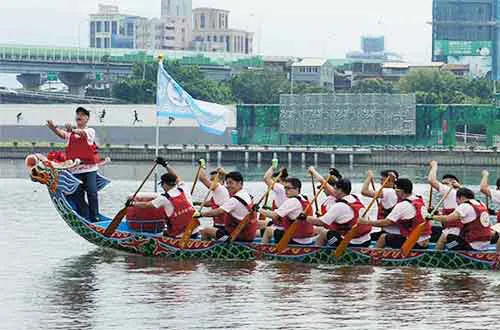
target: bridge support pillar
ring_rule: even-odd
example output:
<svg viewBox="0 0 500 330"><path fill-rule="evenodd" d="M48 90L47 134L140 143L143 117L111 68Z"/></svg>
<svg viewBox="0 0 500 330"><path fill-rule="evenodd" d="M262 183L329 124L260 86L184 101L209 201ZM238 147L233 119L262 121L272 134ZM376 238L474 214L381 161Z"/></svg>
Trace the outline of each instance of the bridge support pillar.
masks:
<svg viewBox="0 0 500 330"><path fill-rule="evenodd" d="M69 93L73 95L84 96L85 94L85 87L89 84L90 80L87 73L75 72L60 72L58 76L61 82L68 86Z"/></svg>
<svg viewBox="0 0 500 330"><path fill-rule="evenodd" d="M22 84L23 88L29 90L38 90L39 88L44 82L42 79L41 74L28 74L24 73L26 74L20 74L16 76L17 80L20 84Z"/></svg>

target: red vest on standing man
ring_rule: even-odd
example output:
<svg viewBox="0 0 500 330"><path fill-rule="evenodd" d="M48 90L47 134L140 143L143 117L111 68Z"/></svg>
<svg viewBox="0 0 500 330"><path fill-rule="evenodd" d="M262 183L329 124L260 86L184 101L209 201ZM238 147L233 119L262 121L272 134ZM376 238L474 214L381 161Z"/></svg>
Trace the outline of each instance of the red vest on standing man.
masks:
<svg viewBox="0 0 500 330"><path fill-rule="evenodd" d="M88 142L87 137L82 135L78 135L74 133L71 133L68 144L65 150L66 158L70 160L80 159L83 164L90 164L88 165L96 164L100 162L100 157L97 150L98 149L96 144L89 145Z"/></svg>

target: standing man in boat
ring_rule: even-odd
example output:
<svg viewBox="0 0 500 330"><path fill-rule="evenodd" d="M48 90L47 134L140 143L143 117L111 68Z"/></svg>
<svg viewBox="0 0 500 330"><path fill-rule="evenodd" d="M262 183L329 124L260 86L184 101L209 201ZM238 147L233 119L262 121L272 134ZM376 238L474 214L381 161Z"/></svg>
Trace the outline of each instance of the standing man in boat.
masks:
<svg viewBox="0 0 500 330"><path fill-rule="evenodd" d="M451 186L453 188L443 203L443 207L440 211L440 214L445 215L449 215L453 213L458 206L457 201L457 191L460 187L460 180L454 174L445 174L440 183L437 179L438 162L431 160L428 181L432 188L434 189L444 196L449 190ZM443 224L442 231L439 227L433 226L434 236L439 237L437 244L437 249L443 250L447 240L447 236L450 235L459 236L464 224L459 220L454 221L449 221ZM442 233L439 233L440 229Z"/></svg>
<svg viewBox="0 0 500 330"><path fill-rule="evenodd" d="M262 244L268 244L274 236L274 242L279 242L283 236L285 232L291 225L294 221L300 221L298 228L292 238L292 244L307 245L312 244L315 236L314 231L314 226L299 218L300 215L308 209L308 215L312 215L312 209L308 200L304 197L300 195L302 184L300 180L296 178L287 178L284 182L284 188L288 197L280 207L273 211L262 209L258 212L263 215L271 219L272 219L273 225L266 228L262 239Z"/></svg>
<svg viewBox="0 0 500 330"><path fill-rule="evenodd" d="M392 211L398 202L398 197L394 188L396 182L399 177L399 173L394 170L385 170L380 173L381 179L381 184L384 184L389 177L389 179L384 188L382 188L382 192L378 200L378 205L377 220L384 220ZM371 187L374 177L373 173L370 169L367 174L367 177L363 184L361 194L366 197L372 198L376 196L376 191L372 190ZM379 228L374 228L372 235L373 240L377 241L380 236L384 231Z"/></svg>
<svg viewBox="0 0 500 330"><path fill-rule="evenodd" d="M194 218L209 217L217 217L226 215L224 228L210 227L202 229L201 232L203 240L215 239L221 242L227 241L230 237L230 235L236 228L241 221L248 221L248 222L236 239L237 241L248 242L252 242L256 236L257 224L256 214L253 210L253 200L249 193L243 188L244 182L244 178L240 172L231 172L226 175L226 186L231 197L218 208L200 212L196 212L193 216Z"/></svg>
<svg viewBox="0 0 500 330"><path fill-rule="evenodd" d="M217 209L221 207L230 197L229 190L225 187L224 182L225 178L224 171L221 167L215 170L210 172L210 178L208 178L204 170L201 170L199 180L210 190L213 181L219 176L217 185L214 191L210 191L209 200L205 203L204 207L208 207L213 209ZM219 216L213 217L214 226L218 228L223 228L225 224L225 220L226 214L224 214ZM201 203L195 203L195 206L202 204Z"/></svg>
<svg viewBox="0 0 500 330"><path fill-rule="evenodd" d="M336 203L328 210L326 214L319 218L315 217L308 217L307 220L310 224L318 226L325 227L327 230L322 231L317 242L317 246L326 246L335 248L339 245L345 235L353 226L357 224L361 215L364 211L365 207L357 196L351 194L352 186L350 180L344 179L340 179L333 184L334 194L333 194L336 199ZM368 247L371 242L371 238L370 234L372 229L371 225L359 225L357 234L352 240L349 246L354 247Z"/></svg>
<svg viewBox="0 0 500 330"><path fill-rule="evenodd" d="M389 215L385 219L373 221L368 219L361 219L359 224L366 224L383 228L384 232L377 241L376 248L381 248L388 247L396 249L400 249L412 231L419 225L426 222L425 229L423 230L422 234L418 240L416 246L417 249L423 249L427 248L431 237L431 224L425 220L426 212L425 202L422 197L413 195L413 182L405 178L401 178L396 181L396 191L398 198L401 202L397 203Z"/></svg>
<svg viewBox="0 0 500 330"><path fill-rule="evenodd" d="M173 238L181 238L187 226L191 221L192 217L195 212L192 201L189 189L186 185L176 173L173 167L169 166L167 162L162 158L158 156L156 162L166 168L168 172L162 175L159 183L165 192L154 199L154 200L146 202L136 201L130 201L130 206L141 208L163 208L166 215L166 224L167 228L163 235ZM197 236L198 231L193 231L193 238Z"/></svg>
<svg viewBox="0 0 500 330"><path fill-rule="evenodd" d="M70 124L66 124L64 129L57 127L51 119L47 121L47 127L59 137L66 140L66 149L65 151L67 160L74 160L79 159L81 164L69 170L83 183L79 188L69 199L75 204L76 212L91 222L99 221L98 217L99 213L97 186L97 176L98 164L100 160L96 143L96 133L94 129L87 126L90 118L90 112L81 106L76 109L76 129ZM85 201L85 192L86 192L88 204Z"/></svg>
<svg viewBox="0 0 500 330"><path fill-rule="evenodd" d="M460 188L456 193L458 206L450 215L435 216L432 218L445 224L448 222L456 222L460 221L463 226L460 235L448 234L446 244L447 250L475 250L480 251L488 249L492 238L493 232L490 227L489 213L487 207L482 203L476 200L474 192L466 188Z"/></svg>

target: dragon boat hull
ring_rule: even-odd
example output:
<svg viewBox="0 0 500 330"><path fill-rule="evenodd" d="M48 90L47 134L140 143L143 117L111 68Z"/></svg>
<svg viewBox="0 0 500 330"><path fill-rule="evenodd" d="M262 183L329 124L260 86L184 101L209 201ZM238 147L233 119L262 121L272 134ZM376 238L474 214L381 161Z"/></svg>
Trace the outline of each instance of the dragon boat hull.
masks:
<svg viewBox="0 0 500 330"><path fill-rule="evenodd" d="M256 260L274 260L318 264L343 265L374 265L395 267L406 266L457 269L496 270L500 269L500 256L494 251L479 252L469 251L457 251L414 250L406 258L399 250L389 249L359 248L348 249L344 255L337 259L332 252L332 248L321 248L309 246L290 246L279 255L276 251L274 245L254 243L220 243L212 241L190 240L185 248L181 248L179 239L168 238L158 235L136 232L129 229L126 221L122 222L115 233L109 238L104 235L105 229L110 222L109 218L101 217L101 222L91 223L82 217L73 209L67 196L75 192L80 182L66 170L53 168L50 163L45 160L38 160L37 164L28 166L32 180L47 185L52 202L62 218L74 232L91 243L98 246L139 255L155 257L166 257L179 260L192 259ZM99 186L101 190L109 181L101 177Z"/></svg>

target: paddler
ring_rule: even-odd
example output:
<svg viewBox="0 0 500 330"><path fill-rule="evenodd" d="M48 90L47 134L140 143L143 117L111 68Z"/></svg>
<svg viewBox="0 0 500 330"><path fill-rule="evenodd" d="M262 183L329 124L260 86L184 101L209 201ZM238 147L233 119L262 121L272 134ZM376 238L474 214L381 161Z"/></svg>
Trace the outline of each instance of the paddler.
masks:
<svg viewBox="0 0 500 330"><path fill-rule="evenodd" d="M342 175L338 170L334 168L330 168L329 172L328 181L322 176L321 176L313 166L308 169L309 174L313 176L319 183L317 189L320 189L322 185L326 183L324 187L324 194L326 195L326 199L323 200L320 206L320 210L316 216L320 217L326 214L329 209L335 204L337 200L335 196L334 183L341 179L342 179Z"/></svg>
<svg viewBox="0 0 500 330"><path fill-rule="evenodd" d="M398 202L398 197L395 188L395 184L400 174L394 170L385 170L380 173L380 183L381 185L385 183L378 201L378 206L377 219L380 220L386 219L387 217L392 211ZM373 198L377 192L373 190L371 186L375 177L373 173L370 169L363 184L361 194L366 197ZM379 228L374 228L372 235L372 240L377 241L380 236L384 231ZM389 181L385 181L389 178Z"/></svg>
<svg viewBox="0 0 500 330"><path fill-rule="evenodd" d="M351 194L352 186L350 181L346 179L341 179L333 183L333 195L336 199L336 203L332 205L324 215L320 217L307 217L307 220L310 224L327 228L326 231L321 232L320 236L316 243L319 246L337 247L340 243L345 235L353 226L357 224L360 216L366 208L357 196ZM371 238L370 234L372 229L371 225L359 225L357 234L352 240L349 247L368 247L371 242Z"/></svg>
<svg viewBox="0 0 500 330"><path fill-rule="evenodd" d="M208 207L213 209L217 209L221 207L230 197L229 191L224 184L225 176L225 172L221 167L215 170L210 172L210 178L208 178L204 170L201 170L199 180L210 190L213 181L218 177L218 182L214 190L210 192L209 199L205 204L204 207ZM225 213L224 215L213 217L214 226L218 228L223 228L225 224ZM201 203L195 203L195 205L202 204Z"/></svg>
<svg viewBox="0 0 500 330"><path fill-rule="evenodd" d="M376 248L381 248L388 247L396 249L400 249L412 231L420 224L425 222L426 210L424 201L422 197L413 195L413 182L405 178L401 178L396 181L396 191L399 201L391 212L385 219L373 221L368 219L361 219L359 224L366 224L383 228L384 232L377 241ZM431 235L431 223L427 222L424 230L415 247L417 249L424 249L428 247Z"/></svg>
<svg viewBox="0 0 500 330"><path fill-rule="evenodd" d="M274 195L272 206L272 210L275 210L281 206L287 199L287 195L284 187L284 183L288 176L287 168L282 168L279 172L274 172L274 167L272 166L264 173L264 181L268 187L272 187L272 191ZM267 208L267 205L264 205L264 208Z"/></svg>
<svg viewBox="0 0 500 330"><path fill-rule="evenodd" d="M496 184L496 190L491 190L488 183L489 176L489 172L486 170L482 172L482 178L481 182L480 187L481 192L487 197L485 198L491 198L493 203L500 204L500 178L497 179ZM498 228L500 223L500 208L496 214L497 221L497 225L493 226L494 231L493 236L491 242L493 244L497 244L497 252L500 253L500 244ZM490 215L496 213L492 210L489 210Z"/></svg>
<svg viewBox="0 0 500 330"><path fill-rule="evenodd" d="M169 166L167 162L162 158L158 156L156 162L166 168L168 173L161 175L160 184L165 192L151 201L146 202L136 201L130 201L130 206L141 208L163 208L166 215L166 230L164 236L175 238L181 238L187 226L191 221L195 210L193 206L189 189L186 185L176 173L173 167ZM196 238L199 232L195 231L192 238Z"/></svg>
<svg viewBox="0 0 500 330"><path fill-rule="evenodd" d="M100 160L96 143L96 133L94 129L87 126L90 118L90 112L81 106L76 109L76 129L69 123L65 124L64 129L57 127L52 120L47 120L47 127L59 137L66 140L66 147L65 152L67 160L74 160L79 159L82 164L70 169L73 175L79 179L83 183L76 192L68 197L74 204L77 213L91 222L95 222L99 221L99 211L97 185L97 176L98 164ZM86 192L88 204L84 201Z"/></svg>
<svg viewBox="0 0 500 330"><path fill-rule="evenodd" d="M243 229L236 239L238 241L247 242L251 242L255 239L257 227L257 223L256 214L253 210L253 201L251 196L244 188L244 178L240 172L231 172L226 175L226 186L231 197L218 208L200 212L196 212L193 216L194 218L207 217L218 217L226 215L224 228L210 227L201 230L203 240L215 239L220 242L224 242L228 240L231 234L236 228L241 221L248 220L248 224Z"/></svg>
<svg viewBox="0 0 500 330"><path fill-rule="evenodd" d="M273 237L276 243L280 241L287 229L296 221L300 221L298 228L292 238L292 244L305 245L313 244L315 236L314 231L314 226L304 221L306 219L298 220L299 216L308 209L309 215L312 215L312 209L309 202L301 193L302 184L300 180L296 178L287 178L284 182L284 187L287 198L280 207L273 211L261 209L259 213L273 220L273 225L266 228L261 243L266 244L270 243Z"/></svg>
<svg viewBox="0 0 500 330"><path fill-rule="evenodd" d="M438 162L434 161L430 161L430 169L428 179L429 184L437 191L444 196L449 190L451 186L453 188L443 203L443 207L440 211L440 215L449 215L453 213L458 206L457 201L457 191L460 187L460 180L454 174L445 174L440 183L437 179ZM447 240L447 236L450 235L459 236L463 225L461 221L457 219L456 221L449 221L443 224L443 227L441 233L439 227L433 226L434 237L439 237L436 245L436 249L443 250Z"/></svg>
<svg viewBox="0 0 500 330"><path fill-rule="evenodd" d="M488 249L492 238L493 232L490 227L489 213L487 207L481 202L475 200L474 192L466 188L461 188L457 190L456 195L458 206L450 215L434 216L433 220L439 221L445 224L448 222L456 222L460 221L463 227L459 235L447 234L446 248L449 250L473 250L482 251Z"/></svg>

